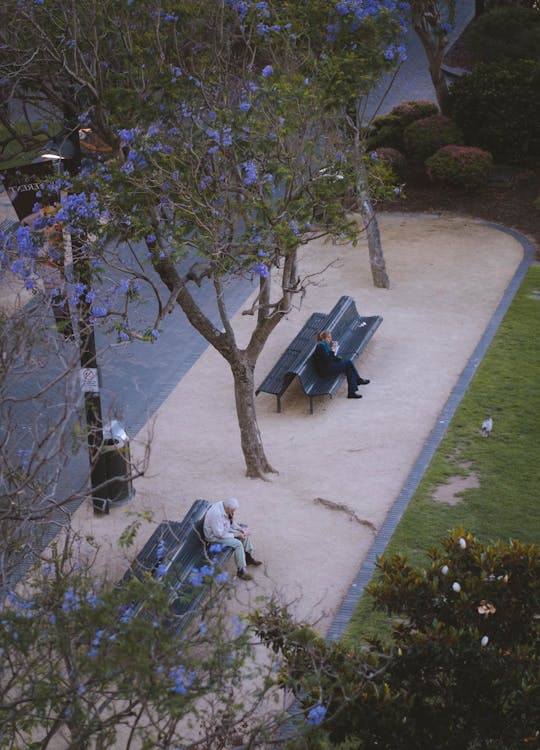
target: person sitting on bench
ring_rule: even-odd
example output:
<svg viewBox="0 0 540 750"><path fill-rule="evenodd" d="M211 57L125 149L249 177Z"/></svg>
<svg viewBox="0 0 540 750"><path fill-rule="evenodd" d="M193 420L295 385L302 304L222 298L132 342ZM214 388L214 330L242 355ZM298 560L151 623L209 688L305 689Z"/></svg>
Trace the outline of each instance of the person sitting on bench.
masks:
<svg viewBox="0 0 540 750"><path fill-rule="evenodd" d="M337 373L343 373L347 376L348 390L348 398L353 399L358 399L363 397L357 391L359 385L367 385L370 381L361 377L352 361L348 359L343 360L336 355L340 344L336 341L332 341L332 336L331 331L326 330L317 334L317 345L313 354L315 366L318 374L322 377L335 375Z"/></svg>
<svg viewBox="0 0 540 750"><path fill-rule="evenodd" d="M255 559L252 555L253 547L247 526L234 522L234 514L240 505L234 497L216 503L209 508L204 517L203 534L206 541L213 544L219 544L232 547L234 551L238 578L245 580L252 580L252 576L246 571L246 565L260 566L262 562Z"/></svg>

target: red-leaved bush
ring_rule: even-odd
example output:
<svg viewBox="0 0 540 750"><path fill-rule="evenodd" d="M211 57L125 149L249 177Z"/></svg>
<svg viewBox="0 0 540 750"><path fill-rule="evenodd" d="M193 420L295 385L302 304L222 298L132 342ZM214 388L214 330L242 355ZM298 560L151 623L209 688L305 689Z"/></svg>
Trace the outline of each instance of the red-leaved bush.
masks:
<svg viewBox="0 0 540 750"><path fill-rule="evenodd" d="M464 143L461 129L449 118L443 115L434 115L429 117L420 119L413 122L406 128L403 135L406 154L415 162L423 164L427 158L433 154L440 148L447 145Z"/></svg>
<svg viewBox="0 0 540 750"><path fill-rule="evenodd" d="M474 190L485 185L488 181L493 158L490 152L475 147L448 145L441 148L433 155L426 160L426 170L429 177L434 181L447 184L468 190Z"/></svg>

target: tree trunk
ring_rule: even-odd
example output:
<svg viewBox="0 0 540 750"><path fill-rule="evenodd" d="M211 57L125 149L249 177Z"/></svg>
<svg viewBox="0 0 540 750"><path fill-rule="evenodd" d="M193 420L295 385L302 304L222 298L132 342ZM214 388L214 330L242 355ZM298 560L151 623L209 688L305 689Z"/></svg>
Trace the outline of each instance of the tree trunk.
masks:
<svg viewBox="0 0 540 750"><path fill-rule="evenodd" d="M254 377L254 367L244 360L242 363L237 362L231 365L234 381L235 400L240 433L241 445L246 464L246 477L266 479L265 475L272 472L277 473L269 463L265 454L258 425L255 406Z"/></svg>
<svg viewBox="0 0 540 750"><path fill-rule="evenodd" d="M448 115L448 87L444 73L441 68L448 41L446 35L440 34L445 19L450 23L454 23L455 17L455 0L445 0L445 2L416 2L411 4L411 15L413 27L422 44L427 57L430 75L435 92L438 104L442 114Z"/></svg>
<svg viewBox="0 0 540 750"><path fill-rule="evenodd" d="M389 288L390 284L386 268L377 218L370 198L367 173L363 159L363 155L359 152L358 157L358 171L357 188L360 210L365 224L368 242L369 255L372 275L374 285L378 288Z"/></svg>
<svg viewBox="0 0 540 750"><path fill-rule="evenodd" d="M162 259L158 257L153 260L154 267L169 290L175 292L175 301L181 308L194 328L218 351L229 364L234 378L235 398L242 450L246 465L246 473L248 477L265 479L266 473L277 473L267 460L263 447L255 409L254 370L258 355L269 335L281 318L280 313L270 318L258 315L258 321L247 352L238 349L230 322L226 316L220 280L214 278L217 302L224 330L220 331L207 317L194 300L170 259ZM285 261L284 275L288 280L295 266L294 257ZM156 246L148 242L149 249L155 253ZM262 295L263 303L267 298L267 293L265 288Z"/></svg>

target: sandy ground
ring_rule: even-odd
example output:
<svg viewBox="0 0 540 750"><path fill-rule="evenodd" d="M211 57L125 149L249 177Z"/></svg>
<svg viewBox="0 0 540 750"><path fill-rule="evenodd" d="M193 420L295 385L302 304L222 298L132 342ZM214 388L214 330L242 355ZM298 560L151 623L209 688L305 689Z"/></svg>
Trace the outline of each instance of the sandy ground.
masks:
<svg viewBox="0 0 540 750"><path fill-rule="evenodd" d="M276 413L276 397L261 393L257 398L259 424L268 459L279 472L267 482L245 478L234 403L232 377L227 364L210 347L165 401L152 420L131 443L134 457L140 455L148 434L153 433L150 469L137 483L135 500L103 517L94 517L90 501L76 513L75 525L98 538L107 554L100 555L110 574L120 576L126 565L123 554L118 552L116 539L138 510L152 511L154 523L143 524L137 545L141 546L161 519L181 520L196 497L215 501L233 496L241 502L238 517L251 526L257 554L266 564L254 572L254 582L237 582L237 590L247 605L261 595L280 594L300 616L316 622L324 633L393 503L449 395L480 338L521 259L522 246L510 236L474 220L444 215L381 215L380 224L391 289L373 288L365 241L355 248L314 242L302 251L301 271L312 274L336 261L315 286L311 286L300 310L295 311L275 329L258 363L256 381L258 385L312 311L329 311L342 293L353 296L361 315L383 315L383 322L357 364L362 376L372 379L361 400L347 400L345 383L335 397L315 399L314 415L309 415L309 401L295 382L282 399L282 414ZM247 340L251 318L237 314L234 323L240 344Z"/></svg>

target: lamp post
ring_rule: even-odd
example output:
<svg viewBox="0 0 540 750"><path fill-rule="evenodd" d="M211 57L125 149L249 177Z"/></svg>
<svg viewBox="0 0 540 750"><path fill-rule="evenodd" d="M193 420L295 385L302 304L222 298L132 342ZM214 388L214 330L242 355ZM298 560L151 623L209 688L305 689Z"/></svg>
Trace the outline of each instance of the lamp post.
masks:
<svg viewBox="0 0 540 750"><path fill-rule="evenodd" d="M96 514L109 513L111 501L107 489L110 478L107 469L107 457L104 451L104 430L100 392L101 382L97 358L96 344L94 327L91 321L91 304L81 295L77 302L80 361L80 383L84 396L88 446L90 465L93 509ZM71 133L60 133L47 143L40 157L55 161L60 175L64 170L64 164L68 173L75 174L79 171L81 157L78 130L76 129ZM90 263L84 255L80 238L71 236L71 243L74 281L90 287L91 275Z"/></svg>

